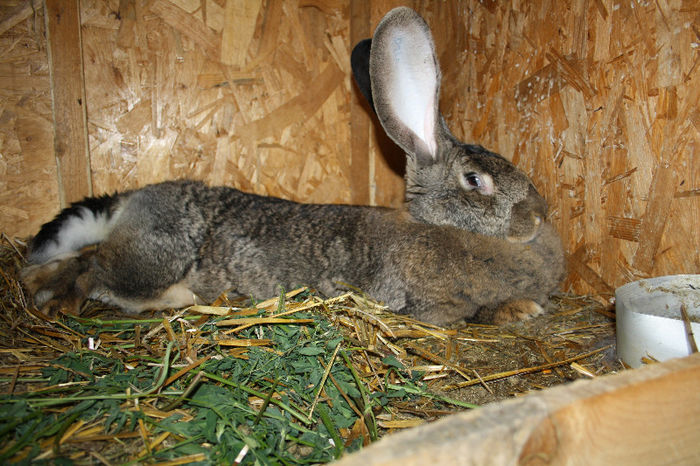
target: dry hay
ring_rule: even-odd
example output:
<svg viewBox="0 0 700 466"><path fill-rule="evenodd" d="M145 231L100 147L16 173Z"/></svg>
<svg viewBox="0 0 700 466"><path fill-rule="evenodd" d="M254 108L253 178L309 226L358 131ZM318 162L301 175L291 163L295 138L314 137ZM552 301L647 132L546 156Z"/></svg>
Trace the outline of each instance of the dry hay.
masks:
<svg viewBox="0 0 700 466"><path fill-rule="evenodd" d="M585 296L561 296L553 298L542 316L507 326L469 325L448 330L394 314L356 290L326 300L304 288L257 304L223 298L211 305L132 318L91 301L79 319L68 315L52 322L34 310L17 279L24 246L3 236L0 255L2 279L0 333L0 459L4 462L68 458L79 463L150 462L233 462L241 452L244 464L258 460L279 464L303 460L323 463L395 430L428 422L456 411L586 377L594 377L623 368L615 358L613 317L600 300ZM280 365L290 359L293 367L317 362L312 382L297 390ZM279 444L265 444L270 434L256 432L266 422L279 422L286 419ZM223 364L275 361L274 374L260 362L246 373ZM225 405L238 393L238 399L228 412ZM127 385L118 386L117 377L130 378ZM56 420L48 427L41 424L42 417ZM94 403L107 403L97 412ZM242 413L239 420L230 413Z"/></svg>

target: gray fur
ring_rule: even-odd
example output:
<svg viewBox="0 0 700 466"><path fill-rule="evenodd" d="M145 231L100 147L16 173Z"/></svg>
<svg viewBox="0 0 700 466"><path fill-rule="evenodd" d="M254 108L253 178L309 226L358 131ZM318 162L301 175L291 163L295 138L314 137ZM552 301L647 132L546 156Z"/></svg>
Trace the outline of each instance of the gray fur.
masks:
<svg viewBox="0 0 700 466"><path fill-rule="evenodd" d="M396 210L358 206L301 204L275 198L259 196L224 187L210 187L196 181L171 181L100 199L109 205L109 230L96 247L57 257L46 257L46 243L73 244L61 237L61 226L72 213L62 213L62 223L46 224L22 275L38 306L50 312L63 305L76 312L86 297L104 300L132 312L211 301L226 290L263 299L277 294L279 285L287 289L307 284L329 295L338 293L346 282L385 302L392 310L440 325L465 319L500 323L537 313L551 291L556 289L563 275L563 254L559 238L549 224L544 222L546 205L526 175L500 156L456 140L449 132L436 107L439 88L439 72L430 33L421 17L411 10L401 7L387 14L375 33L369 58L372 88L378 115L388 134L407 151L407 197L405 207ZM395 63L406 58L392 57L390 45L398 36L417 49L431 52L416 62L433 61L434 89L415 89L410 92L434 95L414 105L431 121L405 124L406 114L391 105L406 67ZM419 65L399 86L432 81Z"/></svg>

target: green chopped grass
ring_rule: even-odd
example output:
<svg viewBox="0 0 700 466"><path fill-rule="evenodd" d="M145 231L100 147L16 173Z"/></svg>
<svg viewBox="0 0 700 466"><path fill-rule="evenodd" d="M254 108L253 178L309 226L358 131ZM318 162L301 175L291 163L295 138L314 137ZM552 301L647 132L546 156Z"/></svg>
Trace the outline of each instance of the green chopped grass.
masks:
<svg viewBox="0 0 700 466"><path fill-rule="evenodd" d="M154 463L188 458L203 464L296 464L328 462L379 438L374 414L382 412L391 399L408 400L429 395L418 376L409 372L393 357L387 357L382 391L373 390L354 367L353 355L363 349L352 346L329 320L325 311L288 312L281 297L274 311L259 310L255 315L261 323L251 325L251 313L246 313L245 325L231 327L232 316L203 318L199 315L182 315L165 324L163 319L88 319L66 316L56 328L72 340L73 350L59 355L39 370L42 376L22 385L29 388L0 396L0 458L0 463L26 464L43 460L66 464L89 460L81 446L82 432L90 430L85 442L96 435L124 442L124 448L110 460L127 464ZM250 346L232 348L216 343L235 338ZM290 323L268 323L270 316L284 316ZM255 346L256 341L263 341L265 346ZM308 299L308 293L294 299ZM216 323L227 320L225 327Z"/></svg>

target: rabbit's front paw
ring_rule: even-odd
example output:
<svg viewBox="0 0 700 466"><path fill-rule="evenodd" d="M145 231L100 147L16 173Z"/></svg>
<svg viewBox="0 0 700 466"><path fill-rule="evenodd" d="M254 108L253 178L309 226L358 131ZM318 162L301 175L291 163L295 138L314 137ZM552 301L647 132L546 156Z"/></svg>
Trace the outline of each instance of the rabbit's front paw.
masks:
<svg viewBox="0 0 700 466"><path fill-rule="evenodd" d="M515 300L504 303L497 309L493 315L492 322L495 324L500 325L521 320L525 320L542 313L543 309L539 304L531 300L522 299L520 300Z"/></svg>

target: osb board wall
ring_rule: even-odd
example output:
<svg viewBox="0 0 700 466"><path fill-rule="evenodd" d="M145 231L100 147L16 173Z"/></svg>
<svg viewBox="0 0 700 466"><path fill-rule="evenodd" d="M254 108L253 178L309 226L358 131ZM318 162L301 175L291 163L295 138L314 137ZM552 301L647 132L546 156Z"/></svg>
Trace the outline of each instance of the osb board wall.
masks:
<svg viewBox="0 0 700 466"><path fill-rule="evenodd" d="M401 177L379 158L369 156L370 121L367 106L352 88L350 61L350 18L352 11L350 3L304 0L175 0L125 1L81 0L79 4L79 37L66 40L66 26L72 2L46 0L48 38L44 30L44 2L34 0L36 9L27 0L4 4L0 17L7 26L1 37L7 42L28 41L38 50L28 59L25 46L18 53L42 71L43 120L49 128L21 127L51 143L56 132L57 148L16 149L15 170L21 192L7 193L6 208L0 212L0 225L8 235L29 235L57 211L59 199L65 204L91 192L102 194L172 178L197 178L213 184L226 184L252 192L279 196L302 201L399 205L403 194ZM88 151L82 151L81 143L61 134L70 117L57 108L55 124L52 118L50 92L58 90L76 97L64 104L73 112L82 92L67 92L64 87L77 87L84 78L85 114ZM9 98L1 97L5 106L23 98L36 70L8 63ZM70 69L50 57L79 42L83 58L66 86L50 86L48 68L53 70L53 84ZM9 139L21 139L15 124L0 122ZM27 179L37 168L54 177L34 183ZM364 119L364 131L351 142L351 128ZM75 189L81 177L90 179L87 189ZM378 189L369 176L389 179ZM9 174L1 175L0 184L10 184ZM9 146L6 142L1 150L5 159ZM80 115L74 115L75 126L80 126ZM90 168L83 174L81 160ZM372 31L367 23L364 38ZM364 1L351 6L365 8Z"/></svg>
<svg viewBox="0 0 700 466"><path fill-rule="evenodd" d="M25 1L13 3L8 1L0 3L0 230L9 235L21 234L25 235L36 230L40 224L55 214L59 206L59 197L53 145L53 123L50 82L46 47L44 13L40 2L35 2L37 9Z"/></svg>
<svg viewBox="0 0 700 466"><path fill-rule="evenodd" d="M227 1L156 0L149 2L81 1L81 14L93 186L99 193L161 180L186 177L203 179L213 184L228 184L248 191L313 202L347 202L351 196L350 121L351 87L347 8L340 3L323 5L323 9L290 1L231 0Z"/></svg>
<svg viewBox="0 0 700 466"><path fill-rule="evenodd" d="M580 292L610 293L617 286L642 277L680 273L700 273L700 162L698 158L700 122L700 4L696 1L549 1L468 1L441 3L420 2L418 8L432 25L445 74L441 101L444 114L455 134L502 153L528 172L549 202L551 219L557 225L569 254L570 273L567 285Z"/></svg>
<svg viewBox="0 0 700 466"><path fill-rule="evenodd" d="M700 272L700 217L698 148L698 56L699 6L694 1L616 2L606 0L562 2L476 1L433 2L285 0L81 0L79 12L91 189L97 194L165 179L189 177L308 202L347 202L396 205L402 197L401 158L371 122L350 81L349 55L353 42L369 35L385 12L400 3L415 7L433 28L444 76L441 103L447 121L457 136L502 153L529 173L550 204L551 218L562 234L571 266L567 286L577 291L607 293L620 284L641 276ZM29 1L3 2L1 16L2 64L1 118L0 226L8 234L27 235L51 216L72 186L66 186L65 165L56 166L52 142L53 121L42 8L28 9ZM47 23L54 26L58 16L49 14Z"/></svg>

